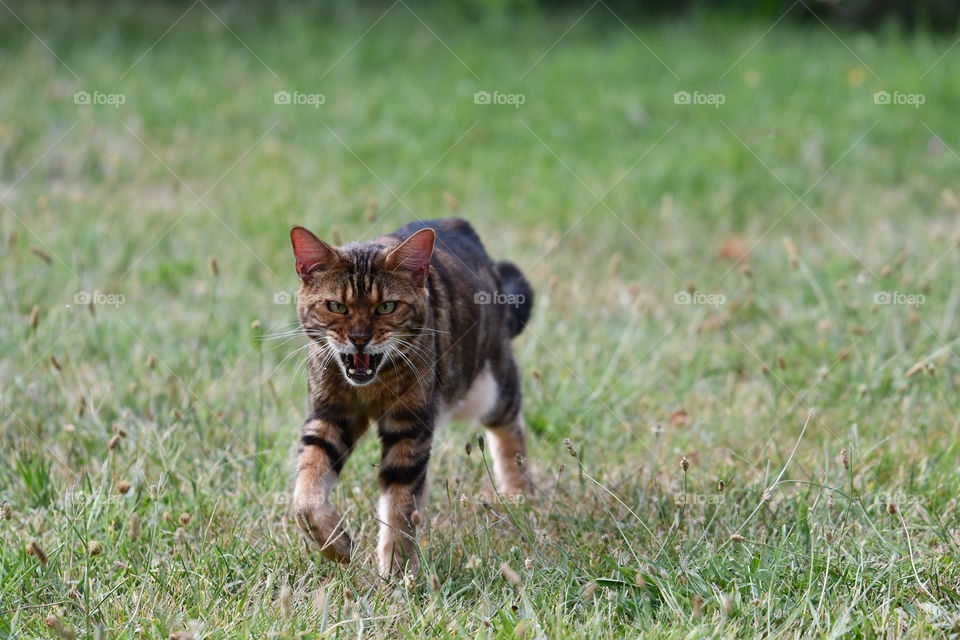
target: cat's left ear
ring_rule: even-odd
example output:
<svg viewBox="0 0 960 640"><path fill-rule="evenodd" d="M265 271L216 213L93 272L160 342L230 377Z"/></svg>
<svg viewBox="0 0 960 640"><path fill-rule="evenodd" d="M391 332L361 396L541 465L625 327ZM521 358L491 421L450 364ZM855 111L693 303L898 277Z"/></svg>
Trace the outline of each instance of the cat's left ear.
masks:
<svg viewBox="0 0 960 640"><path fill-rule="evenodd" d="M433 253L436 236L435 231L429 227L418 231L410 236L390 252L385 259L386 268L395 271L400 270L408 272L418 286L423 284L429 272L429 264Z"/></svg>

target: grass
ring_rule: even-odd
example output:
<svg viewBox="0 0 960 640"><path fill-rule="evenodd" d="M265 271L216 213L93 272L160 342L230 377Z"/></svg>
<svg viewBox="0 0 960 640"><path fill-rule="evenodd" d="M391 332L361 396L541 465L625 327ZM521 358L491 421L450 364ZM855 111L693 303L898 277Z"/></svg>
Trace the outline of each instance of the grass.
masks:
<svg viewBox="0 0 960 640"><path fill-rule="evenodd" d="M470 22L410 5L327 13L289 5L259 16L228 5L190 5L110 6L103 10L17 2L0 11L0 227L4 242L0 288L0 492L11 518L0 521L0 637L58 637L45 622L52 615L85 637L409 637L932 637L960 630L956 314L958 299L958 79L950 40L886 30L868 34L711 18L623 25L598 5L579 23L577 14ZM330 566L302 542L287 511L294 442L306 402L301 362L284 359L298 344L268 338L296 320L288 296L296 281L286 236L290 224L303 223L330 239L362 239L388 232L413 218L448 215L452 209L474 221L492 254L521 264L539 294L532 326L517 341L538 497L510 508L488 506L489 480L475 425L455 424L437 437L420 577L386 584L374 574L376 439L365 438L335 493L360 551L350 566ZM924 95L922 106L874 104L876 91ZM674 104L680 91L723 95L720 107ZM322 106L274 104L279 91L324 95ZM74 104L77 91L124 96L121 106ZM475 104L477 91L524 96L518 106Z"/></svg>

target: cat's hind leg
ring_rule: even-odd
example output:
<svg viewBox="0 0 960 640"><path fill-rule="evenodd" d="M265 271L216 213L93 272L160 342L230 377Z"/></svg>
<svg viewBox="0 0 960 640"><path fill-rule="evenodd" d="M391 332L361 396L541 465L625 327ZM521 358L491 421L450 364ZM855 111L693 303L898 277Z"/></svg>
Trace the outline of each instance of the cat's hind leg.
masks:
<svg viewBox="0 0 960 640"><path fill-rule="evenodd" d="M507 348L501 357L490 361L487 370L492 377L496 388L496 397L490 409L480 419L485 427L494 469L494 476L498 491L506 498L513 499L534 490L527 457L525 427L521 409L521 392L518 372L511 351Z"/></svg>

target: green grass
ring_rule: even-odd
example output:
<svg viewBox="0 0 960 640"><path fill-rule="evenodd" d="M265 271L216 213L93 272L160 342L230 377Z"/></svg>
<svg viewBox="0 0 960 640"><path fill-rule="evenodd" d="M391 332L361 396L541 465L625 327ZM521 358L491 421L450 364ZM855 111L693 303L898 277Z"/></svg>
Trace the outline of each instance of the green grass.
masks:
<svg viewBox="0 0 960 640"><path fill-rule="evenodd" d="M55 637L43 620L56 615L83 637L154 638L195 628L199 637L682 637L933 637L960 628L958 478L957 250L960 86L952 40L882 31L873 35L790 25L698 19L624 26L598 5L574 27L578 14L473 23L398 3L374 26L382 10L316 13L291 7L252 17L237 8L197 4L161 39L187 6L120 6L99 10L17 3L10 6L39 38L0 7L0 263L0 498L9 502L11 519L0 521L0 637ZM480 450L463 451L481 430L455 423L437 438L420 576L413 584L385 583L374 575L376 439L365 438L335 493L360 550L351 566L332 566L303 544L287 511L294 443L306 401L302 363L284 357L300 344L267 338L295 321L292 304L274 304L296 286L286 233L295 222L344 241L374 237L417 217L447 216L454 201L480 231L492 255L521 264L539 294L532 324L517 341L538 497L508 510L483 504L490 483ZM921 107L874 104L875 91L924 94ZM674 104L677 91L724 94L721 107ZM124 95L121 107L75 105L76 91ZM273 104L277 91L324 94L322 106ZM474 104L477 90L524 95L522 106ZM686 290L723 297L719 306L674 303ZM923 304L874 304L880 291L923 297ZM80 292L123 296L85 308ZM519 587L503 578L504 561L520 574ZM30 541L46 551L47 564L25 551ZM933 370L904 376L919 361ZM133 514L143 530L132 540Z"/></svg>

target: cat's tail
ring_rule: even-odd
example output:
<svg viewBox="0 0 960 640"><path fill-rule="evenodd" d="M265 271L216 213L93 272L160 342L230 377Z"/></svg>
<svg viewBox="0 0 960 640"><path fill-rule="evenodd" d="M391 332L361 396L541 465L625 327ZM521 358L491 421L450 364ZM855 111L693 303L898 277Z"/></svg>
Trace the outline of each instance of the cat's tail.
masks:
<svg viewBox="0 0 960 640"><path fill-rule="evenodd" d="M510 336L512 338L520 334L528 322L533 308L534 296L533 290L521 271L515 264L506 261L496 262L496 269L500 279L501 293L509 310L508 321Z"/></svg>

